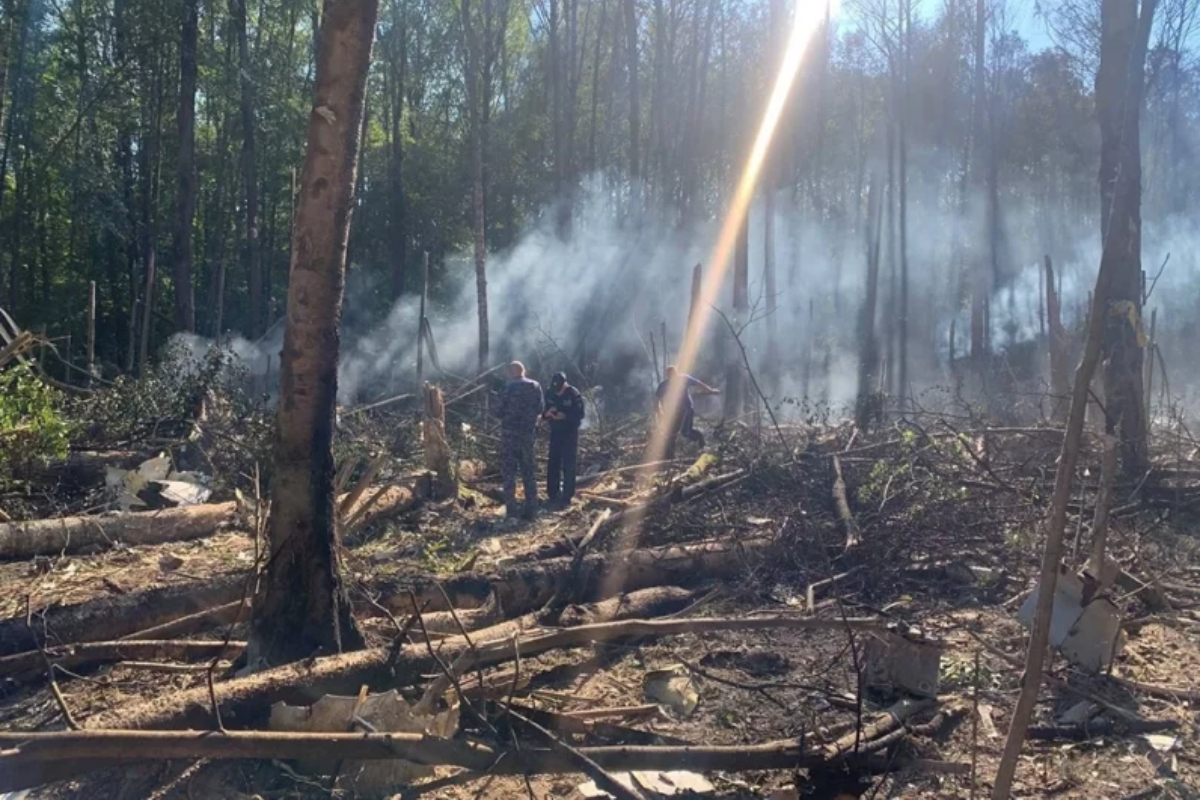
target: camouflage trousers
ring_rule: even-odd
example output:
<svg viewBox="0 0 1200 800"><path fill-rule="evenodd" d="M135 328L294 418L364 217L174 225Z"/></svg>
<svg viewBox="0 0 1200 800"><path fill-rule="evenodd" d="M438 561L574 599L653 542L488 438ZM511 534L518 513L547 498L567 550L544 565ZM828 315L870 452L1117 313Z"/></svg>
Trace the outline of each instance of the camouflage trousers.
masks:
<svg viewBox="0 0 1200 800"><path fill-rule="evenodd" d="M523 512L524 517L532 517L537 511L537 482L535 469L534 436L502 432L501 461L506 510L509 517L514 517ZM519 472L524 490L525 500L523 510L517 505L516 487Z"/></svg>

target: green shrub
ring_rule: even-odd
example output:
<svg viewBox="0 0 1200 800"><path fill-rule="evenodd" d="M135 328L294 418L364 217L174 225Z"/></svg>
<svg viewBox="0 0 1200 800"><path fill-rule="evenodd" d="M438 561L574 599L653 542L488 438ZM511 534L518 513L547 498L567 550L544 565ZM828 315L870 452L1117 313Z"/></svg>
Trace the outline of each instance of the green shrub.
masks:
<svg viewBox="0 0 1200 800"><path fill-rule="evenodd" d="M61 397L57 391L43 382L27 365L20 364L0 372L0 478L6 477L16 466L66 457L71 429L60 413L59 408Z"/></svg>

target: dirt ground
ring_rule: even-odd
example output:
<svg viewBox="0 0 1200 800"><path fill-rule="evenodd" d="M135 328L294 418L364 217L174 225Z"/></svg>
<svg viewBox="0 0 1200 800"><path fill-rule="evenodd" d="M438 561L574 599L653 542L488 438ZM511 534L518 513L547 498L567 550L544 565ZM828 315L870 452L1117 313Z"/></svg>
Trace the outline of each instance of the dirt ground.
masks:
<svg viewBox="0 0 1200 800"><path fill-rule="evenodd" d="M914 719L911 733L886 753L900 768L883 775L772 772L706 773L715 797L854 797L961 798L987 795L1018 693L1027 634L1015 611L1035 583L1056 449L1054 432L983 434L959 420L956 434L935 434L929 420L863 437L846 427L726 430L714 435L715 473L745 470L745 478L698 498L653 509L641 527L606 544L643 547L772 537L780 556L765 563L748 559L735 580L694 582L699 600L684 616L814 615L827 618L874 616L914 626L943 641L937 711ZM1035 729L1058 726L1060 735L1025 743L1014 790L1019 797L1104 798L1200 798L1200 556L1190 483L1175 477L1170 491L1119 509L1110 534L1110 553L1133 575L1162 588L1173 607L1150 609L1144 593L1113 589L1124 620L1136 620L1110 675L1084 675L1056 656L1035 713ZM644 684L648 671L680 666L698 693L698 703L689 715L661 709L652 716L613 722L619 730L573 737L571 743L743 745L779 740L828 743L887 708L896 698L873 688L858 692L866 634L835 628L818 632L776 630L682 635L554 651L523 662L530 684L513 694L516 702L554 712L648 704ZM495 475L473 479L458 502L431 503L357 533L346 547L345 565L351 585L403 574L489 573L534 558L542 549L583 533L602 508L618 509L656 495L699 454L688 449L652 479L623 472L586 483L571 509L543 513L535 523L512 527L503 521ZM0 564L0 617L16 619L44 607L245 573L255 561L255 538L243 529L188 542ZM331 797L329 785L280 762L154 762L104 771L5 798ZM79 720L147 696L167 695L204 682L205 672L157 673L117 664L58 678L65 702ZM440 798L578 798L586 776L460 776L440 767L432 788L396 787L397 796ZM22 684L0 683L0 729L61 730L62 716L45 680ZM1112 729L1070 740L1058 720L1081 702L1081 691L1172 728L1149 735ZM581 461L593 473L638 463L641 442L635 429L613 438L589 432ZM1079 565L1087 551L1099 458L1089 450L1068 533L1068 552ZM832 454L838 454L863 542L849 551L830 494ZM369 639L386 642L391 623L364 620ZM816 609L807 609L807 589L833 575L839 579L815 592ZM221 629L190 638L243 637L245 631ZM945 773L929 762L955 762L957 769ZM1118 678L1152 686L1133 689Z"/></svg>

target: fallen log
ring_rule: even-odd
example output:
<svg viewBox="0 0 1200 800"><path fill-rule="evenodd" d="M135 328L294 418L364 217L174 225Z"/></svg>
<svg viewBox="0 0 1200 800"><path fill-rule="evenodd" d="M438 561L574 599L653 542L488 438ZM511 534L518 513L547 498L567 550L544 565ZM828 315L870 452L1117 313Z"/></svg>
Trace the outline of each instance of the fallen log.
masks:
<svg viewBox="0 0 1200 800"><path fill-rule="evenodd" d="M31 621L37 633L37 641L24 616L0 620L0 656L37 649L37 643L43 641L48 646L94 641L114 640L139 631L238 600L245 591L246 575L235 575L202 582L159 588L133 594L105 596L79 603L34 611Z"/></svg>
<svg viewBox="0 0 1200 800"><path fill-rule="evenodd" d="M576 761L567 754L550 749L522 747L520 754L469 742L408 733L338 733L224 732L197 730L162 732L121 730L42 733L0 732L0 791L16 791L96 769L143 760L178 759L304 759L373 760L402 759L418 763L459 767L482 774L549 774L578 772ZM801 740L792 739L753 745L713 746L610 746L577 748L577 752L603 768L618 771L648 770L745 771L828 768L839 763L852 770L875 772L909 768L914 763L891 757L846 758L833 761L822 752L807 749ZM955 774L970 772L967 763L920 761L920 769Z"/></svg>
<svg viewBox="0 0 1200 800"><path fill-rule="evenodd" d="M10 676L18 678L31 672L45 673L47 662L73 671L81 666L120 661L144 661L156 659L187 660L222 658L233 656L241 652L246 643L238 641L154 640L91 642L48 648L44 652L30 651L0 658L0 677Z"/></svg>
<svg viewBox="0 0 1200 800"><path fill-rule="evenodd" d="M514 565L491 575L468 573L453 576L441 582L445 595L438 589L437 580L424 575L380 581L373 587L380 596L379 602L398 615L410 615L419 609L413 608L411 597L415 596L418 606L428 603L427 610L446 610L446 596L455 609L478 607L495 594L504 615L509 617L540 609L570 583L571 594L580 600L593 601L605 598L604 577L613 573L623 575L623 591L632 591L658 586L687 585L706 579L724 579L741 575L747 566L771 558L776 543L768 538L750 541L650 548L603 554L590 554L583 557L576 572L573 558L560 558Z"/></svg>
<svg viewBox="0 0 1200 800"><path fill-rule="evenodd" d="M41 637L44 628L48 644L114 640L132 635L159 638L195 632L204 626L231 620L245 592L245 573L127 595L105 597L35 612L34 625ZM380 580L369 587L378 598L377 602L398 615L412 615L412 596L424 611L448 611L447 597L462 621L471 620L468 630L542 608L569 580L573 561L570 557L513 566L494 574L462 573L442 580L425 574ZM686 585L699 580L737 577L748 565L770 558L775 542L764 539L743 542L641 549L618 554L594 554L583 558L579 572L580 600L602 600L603 575L618 570L625 571L627 582L623 589L629 591L658 586ZM36 650L36 644L23 616L0 621L0 655ZM494 594L503 613L464 614L462 610L485 607ZM457 632L459 626L447 615L438 617L438 632ZM366 617L381 613L373 604L358 602L354 611Z"/></svg>
<svg viewBox="0 0 1200 800"><path fill-rule="evenodd" d="M494 628L472 634L470 643L462 635L439 641L435 660L425 644L375 648L281 666L242 678L208 687L203 685L170 695L116 708L84 720L84 728L95 729L213 727L212 704L216 703L226 726L251 727L264 723L270 706L275 703L310 704L313 698L328 694L355 695L364 684L378 691L414 682L419 676L440 673L442 664L454 663L460 671L495 666L517 657L528 658L549 651L631 638L650 638L687 633L705 634L721 631L782 629L798 631L883 630L883 624L875 619L822 619L774 616L746 618L715 618L618 621L563 629L506 630L498 639Z"/></svg>
<svg viewBox="0 0 1200 800"><path fill-rule="evenodd" d="M32 558L37 555L56 555L62 553L76 553L86 548L97 546L108 547L117 542L129 545L141 545L185 541L215 534L221 527L234 523L237 518L237 503L226 503L170 508L154 512L105 514L96 516L82 516L14 523L0 523L0 559L15 560Z"/></svg>

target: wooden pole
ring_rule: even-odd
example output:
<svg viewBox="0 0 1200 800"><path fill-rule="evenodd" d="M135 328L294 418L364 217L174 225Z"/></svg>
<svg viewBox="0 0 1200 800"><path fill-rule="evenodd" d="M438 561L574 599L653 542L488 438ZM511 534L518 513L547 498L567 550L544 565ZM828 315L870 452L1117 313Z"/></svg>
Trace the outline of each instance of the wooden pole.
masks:
<svg viewBox="0 0 1200 800"><path fill-rule="evenodd" d="M425 250L423 260L423 272L422 291L420 301L417 342L418 347L417 370L417 381L419 386L423 386L424 356L425 337L424 335L429 282L429 253Z"/></svg>
<svg viewBox="0 0 1200 800"><path fill-rule="evenodd" d="M97 289L95 281L89 281L89 289L87 319L87 359L88 385L90 386L95 373L95 345L96 323Z"/></svg>

